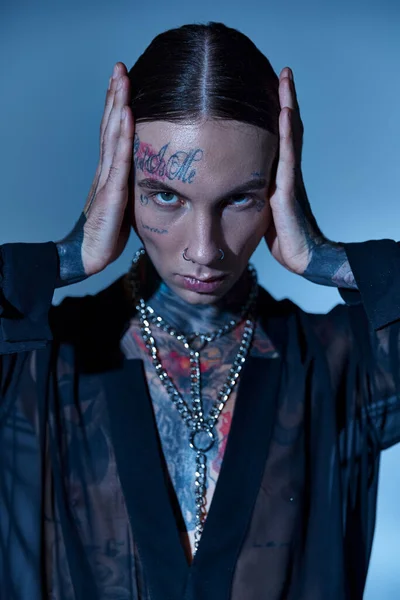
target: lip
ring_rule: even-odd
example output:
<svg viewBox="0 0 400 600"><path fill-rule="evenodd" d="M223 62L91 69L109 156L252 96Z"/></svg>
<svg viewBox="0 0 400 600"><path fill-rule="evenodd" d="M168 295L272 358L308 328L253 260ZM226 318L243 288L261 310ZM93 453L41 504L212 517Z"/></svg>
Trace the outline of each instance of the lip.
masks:
<svg viewBox="0 0 400 600"><path fill-rule="evenodd" d="M187 275L179 275L179 279L181 280L184 287L189 290L201 293L211 293L215 291L223 283L227 276L225 275L206 278L200 279Z"/></svg>

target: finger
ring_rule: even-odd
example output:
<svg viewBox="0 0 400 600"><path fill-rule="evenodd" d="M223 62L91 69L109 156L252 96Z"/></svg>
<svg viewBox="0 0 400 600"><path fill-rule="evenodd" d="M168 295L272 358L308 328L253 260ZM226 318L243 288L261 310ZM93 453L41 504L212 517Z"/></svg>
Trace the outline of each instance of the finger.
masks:
<svg viewBox="0 0 400 600"><path fill-rule="evenodd" d="M111 165L109 171L106 185L107 193L110 192L113 201L118 203L122 201L126 202L129 176L131 170L132 160L134 128L132 113L129 107L126 106L121 109L120 129L120 133Z"/></svg>
<svg viewBox="0 0 400 600"><path fill-rule="evenodd" d="M115 101L115 97L117 93L118 84L120 80L120 78L126 76L127 72L125 65L119 62L114 65L113 73L109 80L109 84L106 96L106 100L104 108L103 116L100 127L100 162L102 161L104 148L104 137L110 117Z"/></svg>
<svg viewBox="0 0 400 600"><path fill-rule="evenodd" d="M105 104L101 123L100 128L100 153L103 144L104 134L113 105L116 85L116 80L112 75L109 80L109 86L107 90Z"/></svg>
<svg viewBox="0 0 400 600"><path fill-rule="evenodd" d="M116 90L116 86L120 76L125 74L124 72L124 68L121 67L122 63L116 63L113 68L113 72L109 80L109 83L106 95L105 105L102 118L100 129L100 143L101 145L104 133L106 128L109 116L110 115L114 99L115 92Z"/></svg>
<svg viewBox="0 0 400 600"><path fill-rule="evenodd" d="M294 139L294 144L298 157L298 162L301 163L301 158L303 138L304 128L301 118L294 81L293 80L293 74L289 67L285 67L281 72L280 76L279 93L281 108L289 107L293 111L292 120L292 127Z"/></svg>
<svg viewBox="0 0 400 600"><path fill-rule="evenodd" d="M111 166L121 132L121 111L123 107L127 105L129 94L129 79L125 76L123 76L119 79L115 93L112 107L104 134L103 139L101 163L102 163L100 181L100 185L104 184L108 177L109 170Z"/></svg>
<svg viewBox="0 0 400 600"><path fill-rule="evenodd" d="M293 81L293 74L292 70L288 67L284 67L286 68L283 68L279 76L279 80L280 84L285 78L289 79Z"/></svg>
<svg viewBox="0 0 400 600"><path fill-rule="evenodd" d="M300 113L300 109L298 103L297 92L294 80L293 73L289 68L290 73L289 78L292 97L293 103L296 110Z"/></svg>
<svg viewBox="0 0 400 600"><path fill-rule="evenodd" d="M289 67L285 67L280 73L279 94L281 108L288 107L294 110L295 115L294 116L293 125L295 132L298 132L298 135L302 136L304 129L301 118L296 89L293 77L293 72Z"/></svg>
<svg viewBox="0 0 400 600"><path fill-rule="evenodd" d="M294 84L290 78L288 74L288 68L284 68L281 72L279 80L279 94L280 104L281 108L288 107L292 109L298 108L297 99L294 89Z"/></svg>
<svg viewBox="0 0 400 600"><path fill-rule="evenodd" d="M293 134L291 124L291 112L287 107L281 110L279 118L279 134L280 132L279 158L276 177L276 187L281 193L281 197L286 201L294 200L295 192L296 156L293 141Z"/></svg>

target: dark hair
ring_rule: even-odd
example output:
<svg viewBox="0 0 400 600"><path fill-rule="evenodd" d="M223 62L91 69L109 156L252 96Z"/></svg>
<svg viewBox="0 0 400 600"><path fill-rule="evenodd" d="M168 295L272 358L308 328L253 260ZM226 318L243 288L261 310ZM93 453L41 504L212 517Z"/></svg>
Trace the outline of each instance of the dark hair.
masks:
<svg viewBox="0 0 400 600"><path fill-rule="evenodd" d="M221 23L211 22L207 24L190 24L166 31L156 36L128 73L132 91L131 107L136 122L161 120L174 122L197 120L205 117L234 120L254 125L278 135L278 120L280 108L278 92L279 80L269 61L246 35Z"/></svg>

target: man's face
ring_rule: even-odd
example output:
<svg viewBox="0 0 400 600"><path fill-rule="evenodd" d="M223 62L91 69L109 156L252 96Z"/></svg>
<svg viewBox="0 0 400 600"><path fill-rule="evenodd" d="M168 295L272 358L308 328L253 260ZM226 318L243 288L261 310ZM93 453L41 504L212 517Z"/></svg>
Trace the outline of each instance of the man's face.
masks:
<svg viewBox="0 0 400 600"><path fill-rule="evenodd" d="M136 124L134 147L134 206L133 225L159 275L174 292L191 304L211 304L223 297L240 278L250 258L269 226L271 215L268 195L272 167L278 145L277 137L260 128L235 121L217 120L205 120L200 123L171 123L163 121ZM224 259L220 260L220 249L224 250ZM185 249L188 260L184 260L183 253Z"/></svg>

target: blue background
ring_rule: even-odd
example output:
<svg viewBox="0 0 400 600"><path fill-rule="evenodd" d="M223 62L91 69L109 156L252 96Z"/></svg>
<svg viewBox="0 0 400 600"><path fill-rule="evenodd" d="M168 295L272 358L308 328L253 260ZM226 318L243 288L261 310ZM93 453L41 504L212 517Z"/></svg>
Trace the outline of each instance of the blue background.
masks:
<svg viewBox="0 0 400 600"><path fill-rule="evenodd" d="M239 0L200 0L196 3L179 0L145 2L101 1L6 2L0 0L0 113L1 198L0 243L19 241L36 242L61 239L72 227L82 210L96 167L98 152L98 133L107 83L114 63L121 59L129 68L157 33L188 22L222 21L245 32L268 57L277 73L288 64L294 72L305 129L303 170L310 201L319 224L326 235L336 241L360 241L373 238L399 238L400 114L400 7L395 0L317 2L289 0ZM400 509L400 447L396 447L383 454L376 534L365 599L371 600L400 598L399 537ZM309 311L325 312L339 301L337 290L315 285L285 271L261 245L253 258L262 284L277 298L289 297ZM123 255L102 273L80 284L55 291L54 302L58 303L64 295L79 295L96 292L126 271L138 242L133 234Z"/></svg>

